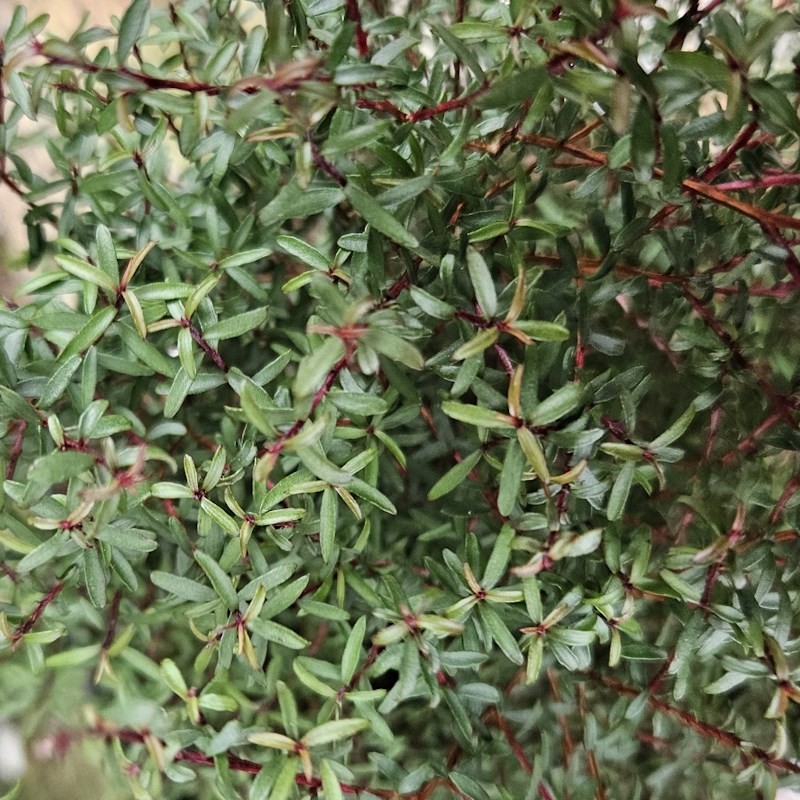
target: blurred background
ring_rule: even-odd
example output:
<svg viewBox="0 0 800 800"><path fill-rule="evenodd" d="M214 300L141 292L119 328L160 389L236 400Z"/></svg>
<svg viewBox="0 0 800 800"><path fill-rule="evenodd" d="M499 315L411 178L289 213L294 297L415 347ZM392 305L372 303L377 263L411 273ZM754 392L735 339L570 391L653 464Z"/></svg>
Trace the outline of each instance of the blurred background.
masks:
<svg viewBox="0 0 800 800"><path fill-rule="evenodd" d="M52 35L68 37L75 31L85 14L92 24L107 25L113 15L120 15L128 5L128 0L59 0L55 2L44 0L0 0L0 34L7 29L15 6L20 5L26 8L29 21L42 14L50 14L48 30ZM24 223L25 204L4 185L0 184L0 295L9 296L15 278L25 279L28 270L11 269L13 265L18 263L28 247ZM34 157L34 171L39 171L46 162L44 158L37 164Z"/></svg>

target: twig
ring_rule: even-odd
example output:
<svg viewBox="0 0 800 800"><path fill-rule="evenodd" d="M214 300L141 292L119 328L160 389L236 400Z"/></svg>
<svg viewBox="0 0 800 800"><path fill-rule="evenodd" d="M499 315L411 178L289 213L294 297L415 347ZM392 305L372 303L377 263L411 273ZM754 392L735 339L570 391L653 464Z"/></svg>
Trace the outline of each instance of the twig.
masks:
<svg viewBox="0 0 800 800"><path fill-rule="evenodd" d="M689 728L703 737L731 749L737 750L745 760L758 760L770 769L788 772L794 774L800 774L800 765L790 760L775 757L762 748L752 746L735 733L703 721L690 712L649 695L647 699L650 706L655 710L667 716L677 719ZM642 692L639 688L625 684L617 679L592 671L588 674L592 680L615 691L620 694L637 698Z"/></svg>
<svg viewBox="0 0 800 800"><path fill-rule="evenodd" d="M11 644L12 648L16 648L24 635L31 631L42 615L47 607L53 602L64 587L63 583L59 580L37 604L31 613L16 629L12 635L11 640Z"/></svg>

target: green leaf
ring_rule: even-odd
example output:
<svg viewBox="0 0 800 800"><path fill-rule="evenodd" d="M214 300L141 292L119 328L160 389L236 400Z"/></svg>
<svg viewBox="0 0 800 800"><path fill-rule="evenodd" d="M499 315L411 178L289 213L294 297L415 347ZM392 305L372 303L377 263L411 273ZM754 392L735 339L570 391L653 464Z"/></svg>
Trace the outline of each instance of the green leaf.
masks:
<svg viewBox="0 0 800 800"><path fill-rule="evenodd" d="M55 451L34 461L27 473L27 478L30 482L47 486L64 481L77 476L94 466L95 458L92 454L73 451Z"/></svg>
<svg viewBox="0 0 800 800"><path fill-rule="evenodd" d="M632 461L627 461L623 465L613 484L609 497L606 513L609 520L613 521L621 518L630 492L636 467L636 463Z"/></svg>
<svg viewBox="0 0 800 800"><path fill-rule="evenodd" d="M580 404L583 394L583 389L578 383L569 383L559 389L543 401L536 405L529 417L528 421L531 426L536 427L548 425L574 411Z"/></svg>
<svg viewBox="0 0 800 800"><path fill-rule="evenodd" d="M497 310L497 296L493 280L488 267L482 255L476 249L469 247L467 251L467 268L477 301L485 318L489 319L493 318Z"/></svg>
<svg viewBox="0 0 800 800"><path fill-rule="evenodd" d="M520 491L523 473L526 460L525 455L518 441L510 439L500 475L497 503L499 512L505 516L511 515Z"/></svg>
<svg viewBox="0 0 800 800"><path fill-rule="evenodd" d="M353 718L330 721L311 729L302 739L303 744L309 748L347 739L370 727L369 721L361 718Z"/></svg>
<svg viewBox="0 0 800 800"><path fill-rule="evenodd" d="M16 70L8 70L4 76L10 97L26 117L35 121L36 117L33 109L31 96L26 85Z"/></svg>
<svg viewBox="0 0 800 800"><path fill-rule="evenodd" d="M249 626L254 633L269 641L293 650L300 650L309 646L310 642L289 628L285 626L270 620L255 619L249 622Z"/></svg>
<svg viewBox="0 0 800 800"><path fill-rule="evenodd" d="M159 547L154 535L145 530L136 528L119 528L105 527L97 534L97 538L115 547L119 547L134 552L151 552Z"/></svg>
<svg viewBox="0 0 800 800"><path fill-rule="evenodd" d="M260 213L259 218L263 225L270 225L288 218L299 218L306 219L336 206L345 199L345 195L340 189L328 188L311 188L301 189L296 180L291 180Z"/></svg>
<svg viewBox="0 0 800 800"><path fill-rule="evenodd" d="M499 337L499 330L495 327L492 327L481 330L470 339L459 347L453 354L453 360L464 360L480 354L495 343Z"/></svg>
<svg viewBox="0 0 800 800"><path fill-rule="evenodd" d="M228 609L232 610L238 608L238 598L232 582L229 576L222 568L216 560L206 553L200 550L195 550L194 557L209 579L216 594L221 599Z"/></svg>
<svg viewBox="0 0 800 800"><path fill-rule="evenodd" d="M507 221L501 220L486 224L471 232L468 237L469 243L475 243L494 239L504 235L510 230L510 225Z"/></svg>
<svg viewBox="0 0 800 800"><path fill-rule="evenodd" d="M485 603L479 603L478 610L481 622L491 637L507 658L515 664L520 665L524 662L524 658L514 637L495 611Z"/></svg>
<svg viewBox="0 0 800 800"><path fill-rule="evenodd" d="M501 529L497 537L482 577L481 586L485 589L491 589L500 581L506 570L510 559L512 544L516 535L514 529L506 523Z"/></svg>
<svg viewBox="0 0 800 800"><path fill-rule="evenodd" d="M136 42L145 31L146 23L150 8L150 0L133 0L125 12L120 23L117 51L117 58L120 65L122 65Z"/></svg>
<svg viewBox="0 0 800 800"><path fill-rule="evenodd" d="M345 486L351 483L353 476L348 472L341 469L328 460L326 456L316 448L311 446L297 448L297 455L309 471L321 480L332 485Z"/></svg>
<svg viewBox="0 0 800 800"><path fill-rule="evenodd" d="M161 661L159 668L162 678L171 691L179 697L185 700L188 695L188 687L178 667L173 660L168 658Z"/></svg>
<svg viewBox="0 0 800 800"><path fill-rule="evenodd" d="M193 380L182 366L174 375L174 379L170 387L164 407L164 416L169 419L175 416L181 408L192 385Z"/></svg>
<svg viewBox="0 0 800 800"><path fill-rule="evenodd" d="M482 457L482 451L476 450L464 458L439 478L429 491L427 496L430 501L436 500L452 491L465 481L470 471L475 467Z"/></svg>
<svg viewBox="0 0 800 800"><path fill-rule="evenodd" d="M273 252L271 248L265 247L259 247L232 254L220 260L218 266L219 270L225 271L225 270L250 264L265 258Z"/></svg>
<svg viewBox="0 0 800 800"><path fill-rule="evenodd" d="M424 367L425 359L417 348L409 342L397 335L381 328L371 327L361 337L363 341L379 353L403 364L411 369L419 370Z"/></svg>
<svg viewBox="0 0 800 800"><path fill-rule="evenodd" d="M48 380L39 398L38 406L43 409L49 407L59 399L66 390L74 374L83 362L80 356L74 355L62 363L52 374Z"/></svg>
<svg viewBox="0 0 800 800"><path fill-rule="evenodd" d="M627 642L622 645L621 652L621 657L628 660L637 661L661 662L665 657L665 653L663 649L651 644L635 642Z"/></svg>
<svg viewBox="0 0 800 800"><path fill-rule="evenodd" d="M394 208L420 195L432 186L434 182L433 176L429 175L424 175L419 177L406 180L399 181L385 191L377 198L381 205L386 208Z"/></svg>
<svg viewBox="0 0 800 800"><path fill-rule="evenodd" d="M569 338L570 333L567 328L556 323L539 320L519 320L513 323L513 327L521 331L537 341L563 341Z"/></svg>
<svg viewBox="0 0 800 800"><path fill-rule="evenodd" d="M292 662L292 668L296 676L300 682L312 691L321 696L327 698L333 698L337 696L337 691L319 679L308 669L302 664L302 658L295 658Z"/></svg>
<svg viewBox="0 0 800 800"><path fill-rule="evenodd" d="M112 286L118 287L120 278L118 261L111 233L107 227L101 224L97 226L95 238L97 250L97 257L98 265L103 272L108 275L112 282Z"/></svg>
<svg viewBox="0 0 800 800"><path fill-rule="evenodd" d="M96 548L93 547L83 550L83 567L84 579L89 597L95 608L102 609L106 604L106 590L107 582L105 572L100 560L98 552Z"/></svg>
<svg viewBox="0 0 800 800"><path fill-rule="evenodd" d="M105 272L91 265L87 262L69 255L55 255L55 261L63 270L85 282L92 284L109 292L115 292L116 285L112 278Z"/></svg>
<svg viewBox="0 0 800 800"><path fill-rule="evenodd" d="M338 501L338 496L332 488L328 487L323 491L320 512L320 544L322 556L324 562L329 562L333 554L335 543L337 521Z"/></svg>
<svg viewBox="0 0 800 800"><path fill-rule="evenodd" d="M706 694L727 694L733 689L750 679L750 675L733 672L727 672L719 678L706 686L704 690Z"/></svg>
<svg viewBox="0 0 800 800"><path fill-rule="evenodd" d="M490 109L495 108L507 108L531 99L542 83L548 79L546 71L542 68L514 69L509 76L493 83L492 88L476 101L478 107Z"/></svg>
<svg viewBox="0 0 800 800"><path fill-rule="evenodd" d="M197 369L193 347L193 340L189 328L183 328L179 331L178 338L178 354L181 365L188 377L192 380L196 379Z"/></svg>
<svg viewBox="0 0 800 800"><path fill-rule="evenodd" d="M362 416L372 416L386 413L389 408L387 401L378 396L364 393L334 390L328 392L327 397L337 408L349 415Z"/></svg>
<svg viewBox="0 0 800 800"><path fill-rule="evenodd" d="M136 331L123 323L117 323L116 329L120 337L136 359L140 361L154 371L170 378L174 378L177 370L176 365L159 350L150 343L142 338Z"/></svg>
<svg viewBox="0 0 800 800"><path fill-rule="evenodd" d="M355 210L359 214L374 228L402 246L411 249L417 248L419 243L415 237L393 216L378 204L377 200L351 182L345 187L345 195Z"/></svg>
<svg viewBox="0 0 800 800"><path fill-rule="evenodd" d="M265 322L267 318L267 308L253 309L253 310L221 320L203 329L204 336L208 339L227 339L240 337L254 330Z"/></svg>
<svg viewBox="0 0 800 800"><path fill-rule="evenodd" d="M217 596L214 590L193 580L177 575L157 570L150 573L151 582L158 587L184 600L196 603L201 603L215 600Z"/></svg>
<svg viewBox="0 0 800 800"><path fill-rule="evenodd" d="M353 476L347 484L347 489L353 494L369 502L381 510L392 515L397 514L397 510L394 504L378 489L359 478Z"/></svg>
<svg viewBox="0 0 800 800"><path fill-rule="evenodd" d="M426 314L437 319L444 320L449 319L453 316L455 309L449 304L423 290L416 286L412 286L409 291L411 297L415 304Z"/></svg>
<svg viewBox="0 0 800 800"><path fill-rule="evenodd" d="M538 478L545 484L549 482L550 475L544 452L538 439L529 429L525 427L517 428L517 440L529 464L530 464Z"/></svg>
<svg viewBox="0 0 800 800"><path fill-rule="evenodd" d="M285 251L299 260L315 269L326 272L330 269L330 261L317 249L298 238L291 236L282 235L277 237L277 242L281 247Z"/></svg>
<svg viewBox="0 0 800 800"><path fill-rule="evenodd" d="M473 50L465 45L458 36L454 35L449 28L442 24L434 22L431 27L434 32L453 53L459 60L463 62L477 80L483 81L485 76L480 64L479 60Z"/></svg>
<svg viewBox="0 0 800 800"><path fill-rule="evenodd" d="M685 433L695 416L695 404L691 404L664 432L650 443L649 449L653 450L670 445Z"/></svg>
<svg viewBox="0 0 800 800"><path fill-rule="evenodd" d="M90 318L60 354L57 360L62 363L77 354L81 354L99 339L110 325L118 313L115 307L106 307L93 314Z"/></svg>
<svg viewBox="0 0 800 800"><path fill-rule="evenodd" d="M207 497L203 497L201 501L201 508L202 512L208 515L224 532L230 536L237 536L239 532L239 527L237 522L231 517L219 506L211 501Z"/></svg>
<svg viewBox="0 0 800 800"><path fill-rule="evenodd" d="M479 406L464 404L454 401L443 401L442 406L442 411L451 418L472 425L488 429L503 429L508 430L513 429L514 425L513 421L508 415Z"/></svg>
<svg viewBox="0 0 800 800"><path fill-rule="evenodd" d="M65 543L63 537L56 534L45 540L33 549L18 562L15 567L15 571L21 574L27 573L43 565L62 553L64 550L73 549L77 549L77 545L73 542Z"/></svg>
<svg viewBox="0 0 800 800"><path fill-rule="evenodd" d="M366 617L362 615L351 630L344 648L341 663L341 678L344 685L349 684L355 673L360 659L366 628Z"/></svg>
<svg viewBox="0 0 800 800"><path fill-rule="evenodd" d="M655 131L653 117L653 113L647 100L642 98L634 115L631 133L631 159L636 176L639 181L644 182L651 180L653 168L655 161Z"/></svg>
<svg viewBox="0 0 800 800"><path fill-rule="evenodd" d="M662 570L659 574L662 580L681 596L684 600L697 603L701 598L701 592L677 574L669 570Z"/></svg>
<svg viewBox="0 0 800 800"><path fill-rule="evenodd" d="M320 772L323 793L325 800L344 800L344 794L338 779L330 763L327 759L323 759Z"/></svg>
<svg viewBox="0 0 800 800"><path fill-rule="evenodd" d="M800 118L796 109L788 98L785 91L781 91L764 79L757 79L748 82L748 88L753 97L763 110L765 119L774 124L780 129L800 135Z"/></svg>

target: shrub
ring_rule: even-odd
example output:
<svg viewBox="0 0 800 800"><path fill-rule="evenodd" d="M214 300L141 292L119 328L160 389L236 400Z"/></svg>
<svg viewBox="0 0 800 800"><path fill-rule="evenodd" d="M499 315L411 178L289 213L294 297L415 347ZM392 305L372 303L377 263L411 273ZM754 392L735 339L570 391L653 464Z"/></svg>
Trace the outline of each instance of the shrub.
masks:
<svg viewBox="0 0 800 800"><path fill-rule="evenodd" d="M401 9L354 0L177 2L160 11L136 0L111 28L82 28L68 41L53 39L19 7L5 35L0 120L0 179L26 203L30 262L42 264L0 312L4 483L0 519L0 697L28 739L63 754L82 741L105 742L109 791L144 798L445 798L766 797L797 778L798 724L798 367L798 76L786 57L797 47L797 15L762 2L661 7L623 2L412 2ZM45 146L51 164L34 173L30 146Z"/></svg>

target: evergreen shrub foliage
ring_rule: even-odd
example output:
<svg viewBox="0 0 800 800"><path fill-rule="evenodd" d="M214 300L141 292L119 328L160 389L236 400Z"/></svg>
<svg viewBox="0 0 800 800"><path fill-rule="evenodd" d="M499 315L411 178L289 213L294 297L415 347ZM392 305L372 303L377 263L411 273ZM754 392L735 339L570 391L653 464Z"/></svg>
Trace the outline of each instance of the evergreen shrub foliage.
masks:
<svg viewBox="0 0 800 800"><path fill-rule="evenodd" d="M798 431L798 134L797 12L790 2L688 2L664 9L649 2L418 0L178 0L160 8L135 0L120 19L59 41L18 8L2 41L0 180L26 203L31 262L41 266L0 310L0 425L4 478L0 516L0 700L31 741L47 740L63 754L87 739L104 748L110 789L139 798L575 798L767 798L799 779Z"/></svg>

